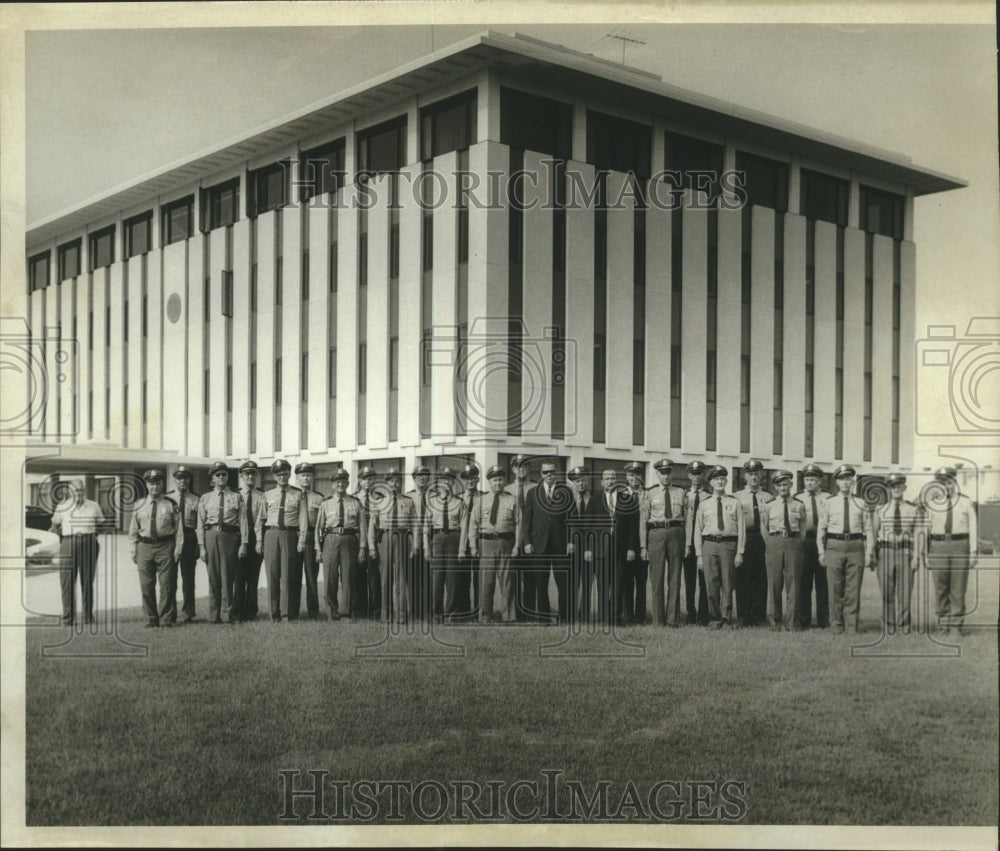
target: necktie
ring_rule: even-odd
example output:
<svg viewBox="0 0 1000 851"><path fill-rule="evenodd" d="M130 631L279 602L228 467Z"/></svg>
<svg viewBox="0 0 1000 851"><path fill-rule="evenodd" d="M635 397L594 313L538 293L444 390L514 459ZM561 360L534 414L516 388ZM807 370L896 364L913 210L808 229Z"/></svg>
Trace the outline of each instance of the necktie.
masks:
<svg viewBox="0 0 1000 851"><path fill-rule="evenodd" d="M945 523L945 535L951 535L953 531L953 506L951 500L949 499Z"/></svg>
<svg viewBox="0 0 1000 851"><path fill-rule="evenodd" d="M397 497L393 495L392 509L391 516L391 527L395 529L398 525L398 504Z"/></svg>
<svg viewBox="0 0 1000 851"><path fill-rule="evenodd" d="M818 515L817 504L816 499L814 494L810 494L811 505L812 515L812 524L814 529L818 528Z"/></svg>
<svg viewBox="0 0 1000 851"><path fill-rule="evenodd" d="M443 516L442 531L445 533L449 533L450 529L449 524L449 497L447 493L445 493L443 501Z"/></svg>
<svg viewBox="0 0 1000 851"><path fill-rule="evenodd" d="M218 524L221 525L224 523L224 491L220 489L219 494L218 517Z"/></svg>
<svg viewBox="0 0 1000 851"><path fill-rule="evenodd" d="M582 502L583 513L585 513L589 504L589 500L587 495L583 495Z"/></svg>
<svg viewBox="0 0 1000 851"><path fill-rule="evenodd" d="M722 498L720 495L717 499L717 522L720 535L724 533L724 525L722 503Z"/></svg>
<svg viewBox="0 0 1000 851"><path fill-rule="evenodd" d="M155 539L157 535L156 517L157 503L155 497L152 501L150 519L149 536Z"/></svg>
<svg viewBox="0 0 1000 851"><path fill-rule="evenodd" d="M756 492L752 493L753 507L753 521L755 530L760 528L760 519L759 506Z"/></svg>
<svg viewBox="0 0 1000 851"><path fill-rule="evenodd" d="M248 489L245 493L246 507L246 515L247 525L249 529L253 530L252 505L252 491Z"/></svg>
<svg viewBox="0 0 1000 851"><path fill-rule="evenodd" d="M849 502L848 496L846 494L843 499L843 534L847 535L851 533Z"/></svg>
<svg viewBox="0 0 1000 851"><path fill-rule="evenodd" d="M789 501L787 496L783 497L784 507L784 525L786 534L791 532L789 510Z"/></svg>
<svg viewBox="0 0 1000 851"><path fill-rule="evenodd" d="M901 511L900 503L896 500L895 504L894 515L894 532L898 535L902 532Z"/></svg>
<svg viewBox="0 0 1000 851"><path fill-rule="evenodd" d="M700 491L695 491L694 506L694 520L697 521L697 515L700 502ZM693 546L694 538L694 521L692 527L691 539L689 543Z"/></svg>
<svg viewBox="0 0 1000 851"><path fill-rule="evenodd" d="M341 496L338 500L338 526L344 527L345 519L345 513L343 497Z"/></svg>
<svg viewBox="0 0 1000 851"><path fill-rule="evenodd" d="M607 496L607 500L609 508L609 514L613 522L615 518L616 501L615 494L612 490Z"/></svg>
<svg viewBox="0 0 1000 851"><path fill-rule="evenodd" d="M424 522L425 516L425 508L426 504L425 497L425 492L421 491L420 511L419 520L419 524L421 528Z"/></svg>
<svg viewBox="0 0 1000 851"><path fill-rule="evenodd" d="M489 517L490 525L495 529L498 521L499 499L499 493L494 493Z"/></svg>
<svg viewBox="0 0 1000 851"><path fill-rule="evenodd" d="M664 487L664 515L666 519L673 519L672 509L671 500L669 487Z"/></svg>
<svg viewBox="0 0 1000 851"><path fill-rule="evenodd" d="M279 530L285 530L285 515L286 491L282 489L279 503L278 520Z"/></svg>
<svg viewBox="0 0 1000 851"><path fill-rule="evenodd" d="M524 487L523 483L519 482L518 485L518 503L519 517L524 505Z"/></svg>

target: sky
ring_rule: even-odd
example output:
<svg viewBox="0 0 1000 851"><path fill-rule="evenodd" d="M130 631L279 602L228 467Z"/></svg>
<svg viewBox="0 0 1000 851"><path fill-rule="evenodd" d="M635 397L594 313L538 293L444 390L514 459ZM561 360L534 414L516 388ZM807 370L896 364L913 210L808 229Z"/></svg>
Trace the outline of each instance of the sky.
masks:
<svg viewBox="0 0 1000 851"><path fill-rule="evenodd" d="M913 226L917 252L917 339L929 323L958 325L960 336L972 315L1000 315L1000 198L998 194L995 29L993 25L900 24L663 24L624 14L617 23L547 24L484 20L461 27L426 22L443 18L440 4L409 18L420 23L409 26L322 26L39 30L28 32L25 46L26 205L29 224L151 171L243 134L371 77L485 29L526 34L619 62L624 42L626 64L660 74L666 82L911 157L915 164L967 180L968 188L917 199ZM1000 399L1000 370L992 370L983 391ZM918 452L934 453L935 441L918 441Z"/></svg>

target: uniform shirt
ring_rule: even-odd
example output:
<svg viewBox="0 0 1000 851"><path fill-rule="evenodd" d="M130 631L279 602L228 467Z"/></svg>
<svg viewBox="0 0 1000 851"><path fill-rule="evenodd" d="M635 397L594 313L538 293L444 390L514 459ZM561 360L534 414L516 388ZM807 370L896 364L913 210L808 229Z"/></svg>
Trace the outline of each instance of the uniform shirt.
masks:
<svg viewBox="0 0 1000 851"><path fill-rule="evenodd" d="M178 504L169 496L161 495L155 499L149 495L138 503L132 514L128 536L133 545L137 544L140 538L173 538L177 553L184 547L184 526ZM155 505L155 529L153 529L153 513Z"/></svg>
<svg viewBox="0 0 1000 851"><path fill-rule="evenodd" d="M514 496L517 501L518 513L518 523L515 532L515 544L522 553L525 542L525 531L523 522L524 512L524 505L532 488L536 486L535 482L525 479L523 482L515 481L509 485L503 490Z"/></svg>
<svg viewBox="0 0 1000 851"><path fill-rule="evenodd" d="M880 543L891 543L901 540L914 540L917 533L921 531L924 521L921 510L916 504L904 499L897 501L891 497L889 502L875 511L873 519L875 536ZM897 524L896 519L897 505L899 513L899 532L896 531Z"/></svg>
<svg viewBox="0 0 1000 851"><path fill-rule="evenodd" d="M213 490L200 496L198 507L198 521L196 530L199 546L205 546L205 531L216 529L220 524L239 528L241 544L248 544L249 530L242 495L226 488L221 491ZM221 492L222 508L220 517L220 494Z"/></svg>
<svg viewBox="0 0 1000 851"><path fill-rule="evenodd" d="M308 535L308 512L307 503L302 491L295 486L289 485L285 488L284 523L286 529L298 532L298 545L305 546ZM277 527L281 525L280 509L282 492L282 487L274 487L264 493L264 509L263 516L258 515L256 532L258 539L262 538L265 526Z"/></svg>
<svg viewBox="0 0 1000 851"><path fill-rule="evenodd" d="M326 498L316 490L303 491L307 512L307 527L312 528L317 526L317 518L319 509Z"/></svg>
<svg viewBox="0 0 1000 851"><path fill-rule="evenodd" d="M428 490L424 525L422 530L425 546L429 547L432 533L442 531L444 527L445 508L444 497L436 492ZM448 531L461 534L465 519L465 504L461 496L449 491L447 498Z"/></svg>
<svg viewBox="0 0 1000 851"><path fill-rule="evenodd" d="M200 496L190 491L182 493L179 491L175 490L166 495L177 503L181 516L183 526L193 531L196 527L197 523L197 512Z"/></svg>
<svg viewBox="0 0 1000 851"><path fill-rule="evenodd" d="M761 510L761 526L768 534L785 532L784 498L778 496L766 504ZM805 529L806 509L803 503L797 500L790 493L787 498L789 531L803 536Z"/></svg>
<svg viewBox="0 0 1000 851"><path fill-rule="evenodd" d="M737 554L742 556L745 545L745 520L742 504L733 496L726 494L719 496L712 494L701 500L694 522L694 546L696 555L700 557L702 553L703 536L725 536L737 538ZM722 505L723 526L720 530L718 523L718 511L717 504L720 500Z"/></svg>
<svg viewBox="0 0 1000 851"><path fill-rule="evenodd" d="M795 498L806 507L805 524L805 532L816 532L818 527L819 519L819 512L821 503L829 497L828 493L818 489L811 494L806 489L795 494ZM815 517L813 513L813 504L815 501Z"/></svg>
<svg viewBox="0 0 1000 851"><path fill-rule="evenodd" d="M817 547L820 554L825 554L827 534L844 534L844 495L839 492L820 502L820 520L817 532ZM874 547L870 513L863 509L861 501L849 493L847 499L850 526L849 535L862 535L865 542L866 554L870 554Z"/></svg>
<svg viewBox="0 0 1000 851"><path fill-rule="evenodd" d="M74 503L62 503L53 514L51 524L52 530L63 536L75 534L95 534L104 519L103 513L98 503L92 500L84 499L80 504Z"/></svg>
<svg viewBox="0 0 1000 851"><path fill-rule="evenodd" d="M695 505L697 496L698 508L707 499L711 498L711 492L703 487L689 487L685 492L685 538L687 545L693 547L694 537L695 518L697 509Z"/></svg>
<svg viewBox="0 0 1000 851"><path fill-rule="evenodd" d="M318 509L315 524L315 549L321 549L322 540L328 529L340 528L340 504L342 499L344 508L343 515L343 528L356 530L361 547L367 547L368 537L367 529L368 523L363 503L356 497L346 493L342 497L336 493L322 501Z"/></svg>
<svg viewBox="0 0 1000 851"><path fill-rule="evenodd" d="M239 493L244 501L244 514L247 518L248 534L252 532L256 536L258 523L264 515L265 510L264 501L264 492L258 488L248 489L242 488ZM249 515L247 509L247 504L249 501Z"/></svg>
<svg viewBox="0 0 1000 851"><path fill-rule="evenodd" d="M477 502L485 493L477 488L470 490L464 490L460 496L462 502L464 507L460 531L459 552L459 557L468 555L469 551L469 531L471 515L474 510L477 506Z"/></svg>
<svg viewBox="0 0 1000 851"><path fill-rule="evenodd" d="M761 528L764 524L763 518L764 512L764 506L776 498L771 494L762 490L752 491L748 488L744 488L734 494L743 507L747 531L760 531L754 523L754 513L753 498L756 494L758 506L758 512L761 517Z"/></svg>
<svg viewBox="0 0 1000 851"><path fill-rule="evenodd" d="M371 498L371 508L370 521L368 525L368 535L369 549L375 549L380 531L396 528L407 530L414 534L417 530L417 508L410 496L399 494L379 494L378 498L373 494ZM392 518L395 510L395 524Z"/></svg>
<svg viewBox="0 0 1000 851"><path fill-rule="evenodd" d="M641 548L647 548L647 523L660 523L670 520L680 521L686 525L685 518L685 492L680 487L668 486L671 509L671 517L666 516L666 505L667 493L662 485L657 484L650 487L646 492L640 506L640 520L639 531Z"/></svg>
<svg viewBox="0 0 1000 851"><path fill-rule="evenodd" d="M959 534L969 534L970 552L974 554L978 551L977 520L975 506L969 498L961 494L956 493L949 502L935 502L923 507L929 522L929 531L930 535ZM951 529L947 529L948 508L951 504Z"/></svg>
<svg viewBox="0 0 1000 851"><path fill-rule="evenodd" d="M494 499L494 493L485 493L476 499L470 515L468 541L469 547L477 552L479 546L478 539L480 534L490 534L515 533L519 524L519 515L516 496L511 494L506 489L495 496L499 497L497 511L497 519L495 524L491 522L491 518Z"/></svg>

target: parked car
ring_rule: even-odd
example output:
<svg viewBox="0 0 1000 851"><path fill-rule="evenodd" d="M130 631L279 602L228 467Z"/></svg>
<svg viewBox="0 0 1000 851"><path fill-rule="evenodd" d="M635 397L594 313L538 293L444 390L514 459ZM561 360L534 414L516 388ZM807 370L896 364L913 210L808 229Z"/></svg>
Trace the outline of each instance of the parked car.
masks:
<svg viewBox="0 0 1000 851"><path fill-rule="evenodd" d="M27 528L36 530L49 531L51 526L52 514L48 511L38 506L29 505L25 507L25 524Z"/></svg>
<svg viewBox="0 0 1000 851"><path fill-rule="evenodd" d="M46 530L37 529L25 526L25 543L26 563L28 568L34 568L53 567L55 559L60 555L60 540L59 536Z"/></svg>

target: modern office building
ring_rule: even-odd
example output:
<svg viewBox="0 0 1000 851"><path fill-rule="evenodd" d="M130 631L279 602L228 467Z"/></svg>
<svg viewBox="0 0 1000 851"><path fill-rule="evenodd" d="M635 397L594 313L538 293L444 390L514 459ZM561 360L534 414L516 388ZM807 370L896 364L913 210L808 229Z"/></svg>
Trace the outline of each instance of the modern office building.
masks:
<svg viewBox="0 0 1000 851"><path fill-rule="evenodd" d="M914 197L965 185L902 157L674 87L654 75L525 37L484 33L413 62L241 139L134 182L29 227L26 248L31 327L37 342L46 327L73 341L78 380L53 382L33 421L33 438L61 443L61 457L33 461L28 470L127 471L250 457L265 466L276 456L328 466L452 465L473 457L483 468L517 453L552 454L567 466L673 457L679 466L694 458L734 467L753 456L770 468L850 462L870 474L911 465L915 318ZM51 376L60 369L54 344L46 351Z"/></svg>

